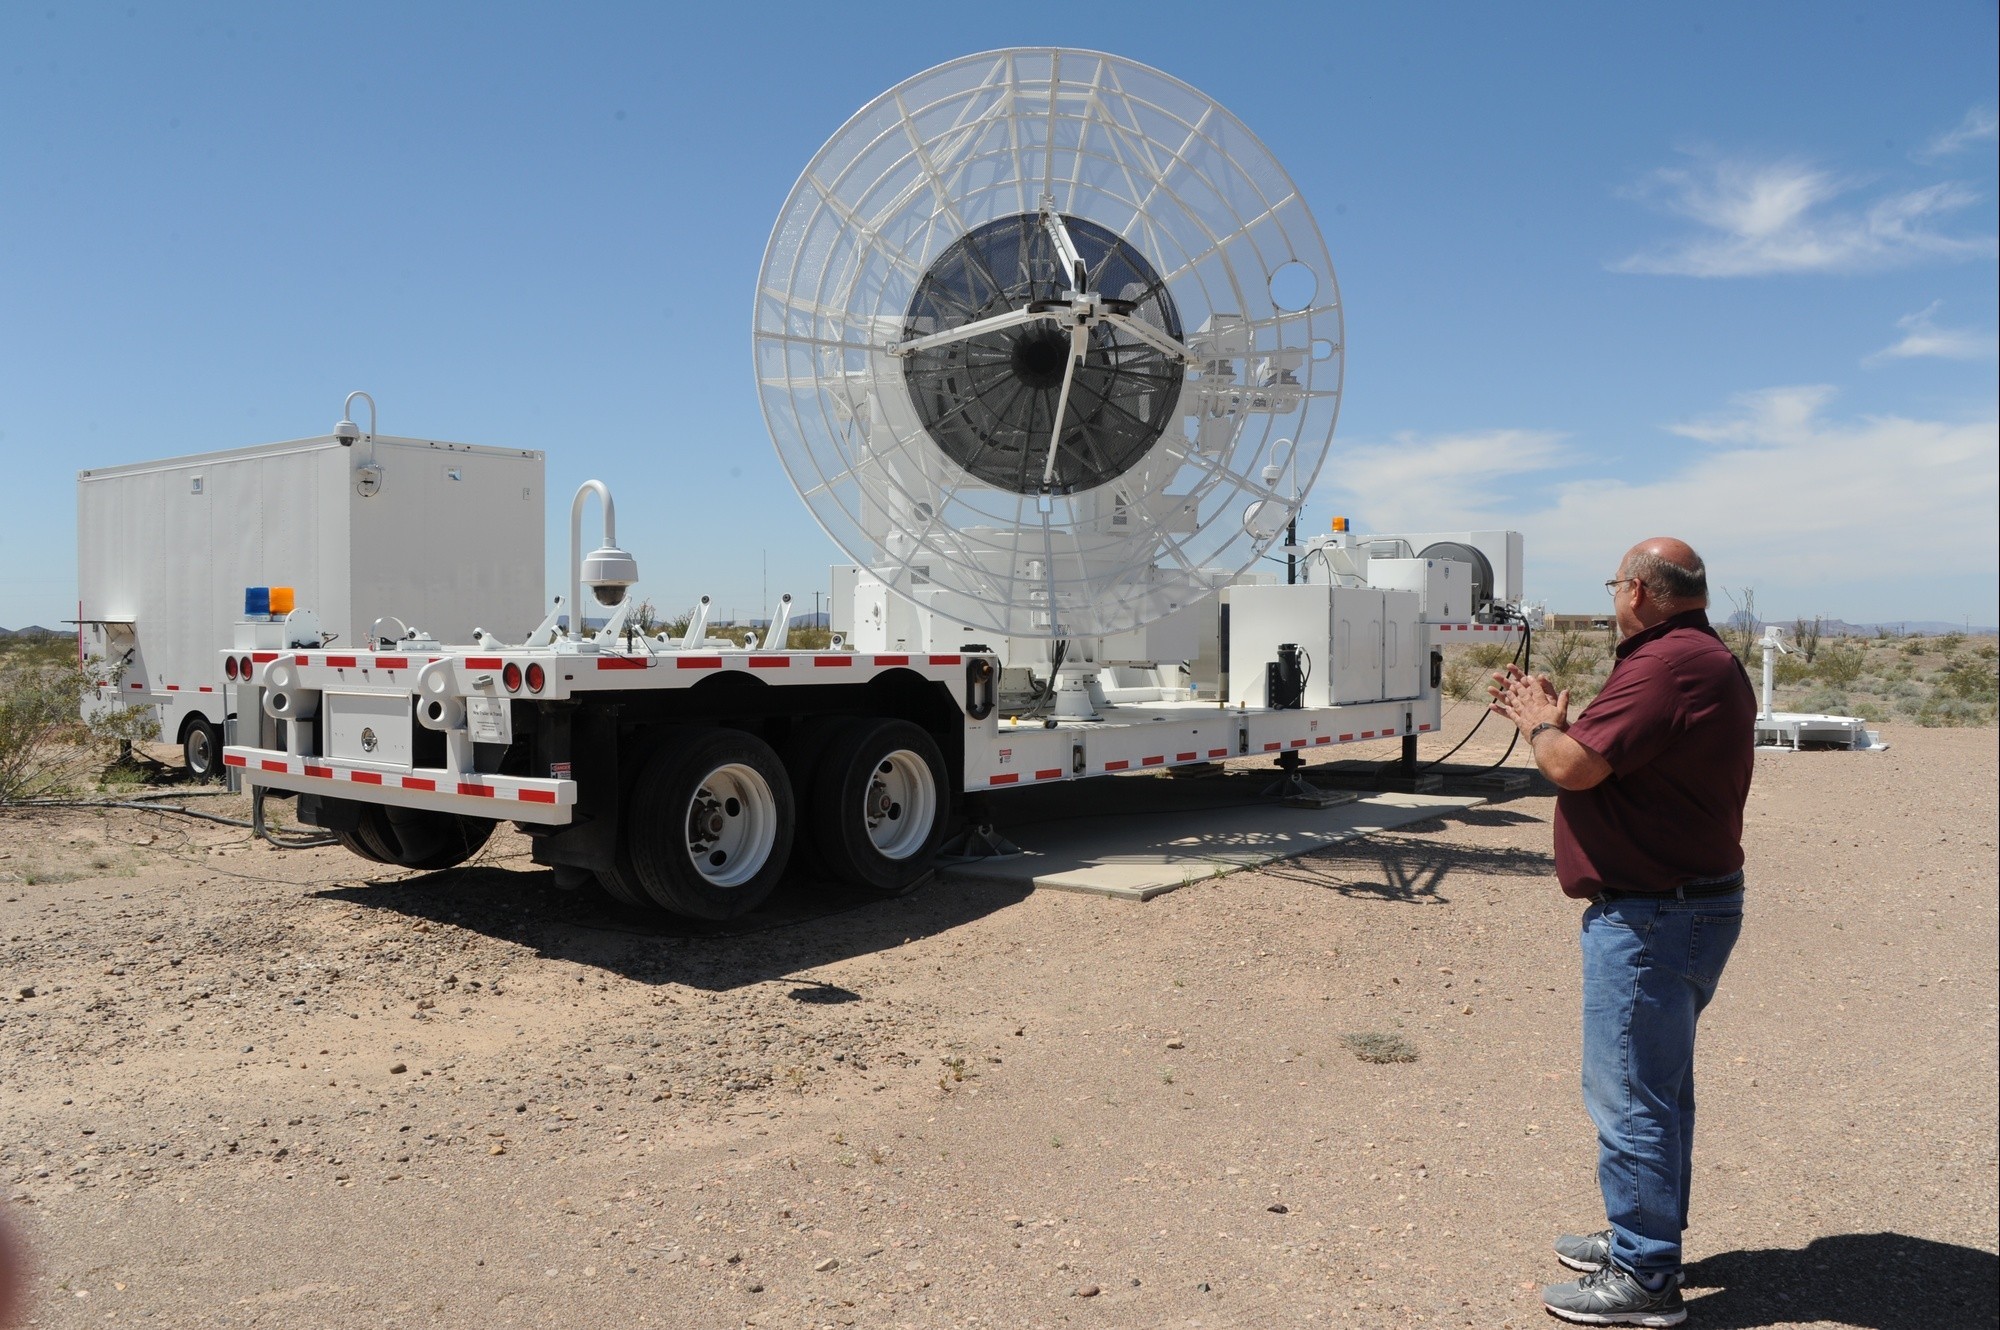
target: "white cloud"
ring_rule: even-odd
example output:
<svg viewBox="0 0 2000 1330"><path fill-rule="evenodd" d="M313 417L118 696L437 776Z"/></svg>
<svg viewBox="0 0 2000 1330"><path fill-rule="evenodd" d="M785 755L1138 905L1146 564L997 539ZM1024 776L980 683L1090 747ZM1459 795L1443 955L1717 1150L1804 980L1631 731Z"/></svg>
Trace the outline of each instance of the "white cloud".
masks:
<svg viewBox="0 0 2000 1330"><path fill-rule="evenodd" d="M1549 598L1555 609L1595 605L1621 553L1646 536L1668 534L1687 539L1707 560L1713 588L1753 586L1773 613L1827 611L1853 619L1924 617L1923 606L1937 606L1941 618L1992 601L2000 520L2000 420L1925 420L1899 416L1831 418L1832 387L1799 385L1746 394L1712 417L1670 426L1659 445L1627 452L1596 474L1579 466L1594 453L1582 446L1556 452L1552 436L1505 431L1431 439L1407 435L1395 445L1362 448L1357 456L1336 452L1326 484L1371 531L1502 527L1526 533L1530 596ZM1467 452L1468 441L1521 438L1540 441L1540 447ZM1521 480L1546 473L1546 484L1522 487ZM1470 475L1453 471L1471 461Z"/></svg>
<svg viewBox="0 0 2000 1330"><path fill-rule="evenodd" d="M1904 334L1901 340L1868 356L1864 363L1877 363L1887 360L1918 358L1936 358L1956 360L1974 360L1992 358L2000 348L1994 335L1967 329L1943 327L1936 324L1933 317L1943 301L1935 301L1925 309L1898 319L1896 325Z"/></svg>
<svg viewBox="0 0 2000 1330"><path fill-rule="evenodd" d="M1697 223L1701 231L1612 264L1613 270L1638 273L1722 277L1814 272L1849 272L1889 267L1929 258L1953 260L1992 256L2000 246L1991 235L1952 236L1936 228L1943 216L1977 201L1978 195L1958 184L1942 183L1839 207L1840 201L1857 194L1862 185L1797 161L1763 162L1709 157L1692 168L1662 168L1629 193Z"/></svg>
<svg viewBox="0 0 2000 1330"><path fill-rule="evenodd" d="M1389 443L1336 449L1322 473L1321 487L1344 497L1335 501L1333 511L1349 511L1376 530L1421 529L1435 525L1441 512L1463 519L1449 525L1490 525L1502 510L1500 496L1513 478L1554 468L1565 461L1559 433L1504 429L1427 437L1401 432Z"/></svg>
<svg viewBox="0 0 2000 1330"><path fill-rule="evenodd" d="M1954 154L1975 143L2000 137L2000 123L1993 110L1982 107L1974 107L1967 112L1958 125L1937 135L1916 154L1920 159L1932 160Z"/></svg>

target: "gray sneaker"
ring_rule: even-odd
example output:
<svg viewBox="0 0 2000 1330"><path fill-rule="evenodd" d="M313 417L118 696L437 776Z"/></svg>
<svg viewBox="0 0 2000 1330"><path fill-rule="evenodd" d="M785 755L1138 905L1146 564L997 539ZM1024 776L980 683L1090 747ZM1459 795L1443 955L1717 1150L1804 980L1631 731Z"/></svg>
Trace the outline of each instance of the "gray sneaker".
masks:
<svg viewBox="0 0 2000 1330"><path fill-rule="evenodd" d="M1686 1308L1679 1286L1669 1278L1658 1292L1647 1290L1634 1276L1613 1264L1573 1282L1546 1286L1541 1290L1545 1310L1557 1318L1577 1324L1594 1325L1665 1327L1677 1325L1686 1320Z"/></svg>
<svg viewBox="0 0 2000 1330"><path fill-rule="evenodd" d="M1592 1234L1580 1235L1564 1234L1554 1241L1553 1248L1559 1261L1568 1268L1585 1272L1595 1272L1609 1264L1612 1232L1607 1229ZM1676 1270L1672 1282L1677 1286L1685 1285L1685 1270Z"/></svg>
<svg viewBox="0 0 2000 1330"><path fill-rule="evenodd" d="M1554 1241L1553 1248L1559 1261L1568 1268L1584 1272L1596 1272L1610 1262L1611 1229L1584 1235L1563 1234Z"/></svg>

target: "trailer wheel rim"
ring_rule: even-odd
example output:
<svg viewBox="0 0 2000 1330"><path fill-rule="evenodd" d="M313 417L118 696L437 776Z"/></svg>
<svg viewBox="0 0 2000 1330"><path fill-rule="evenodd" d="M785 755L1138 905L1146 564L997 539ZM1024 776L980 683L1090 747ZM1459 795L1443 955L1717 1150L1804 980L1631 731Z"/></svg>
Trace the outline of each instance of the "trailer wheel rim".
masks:
<svg viewBox="0 0 2000 1330"><path fill-rule="evenodd" d="M207 775L215 766L215 752L211 736L205 726L196 725L188 734L184 749L184 756L192 774Z"/></svg>
<svg viewBox="0 0 2000 1330"><path fill-rule="evenodd" d="M689 861L695 873L712 886L730 888L740 886L754 878L766 864L776 844L779 815L777 798L765 777L748 765L732 763L715 768L704 778L690 798L684 822L685 840Z"/></svg>
<svg viewBox="0 0 2000 1330"><path fill-rule="evenodd" d="M908 749L899 749L882 756L871 773L863 798L863 817L869 838L877 853L890 860L902 860L920 852L928 842L938 809L938 794L933 772L922 756Z"/></svg>

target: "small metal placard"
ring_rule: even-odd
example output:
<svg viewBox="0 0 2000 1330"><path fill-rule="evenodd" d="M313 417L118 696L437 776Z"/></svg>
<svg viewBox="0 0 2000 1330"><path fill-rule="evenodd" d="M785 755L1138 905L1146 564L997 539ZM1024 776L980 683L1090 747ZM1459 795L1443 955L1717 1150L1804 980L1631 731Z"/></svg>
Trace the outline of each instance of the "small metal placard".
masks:
<svg viewBox="0 0 2000 1330"><path fill-rule="evenodd" d="M483 743L511 744L512 739L511 704L505 699L474 694L466 698L466 711L468 728L473 741Z"/></svg>

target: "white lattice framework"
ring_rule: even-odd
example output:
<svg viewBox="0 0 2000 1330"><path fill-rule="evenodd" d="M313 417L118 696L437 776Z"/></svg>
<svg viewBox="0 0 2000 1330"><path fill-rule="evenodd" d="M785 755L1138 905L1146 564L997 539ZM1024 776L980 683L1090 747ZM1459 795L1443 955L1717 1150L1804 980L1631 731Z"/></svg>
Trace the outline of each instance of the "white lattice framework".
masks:
<svg viewBox="0 0 2000 1330"><path fill-rule="evenodd" d="M796 184L775 225L758 281L754 322L755 365L766 422L795 487L838 547L905 593L1008 636L1053 638L1117 633L1164 617L1250 566L1266 551L1321 469L1336 424L1343 360L1342 313L1333 268L1309 209L1289 176L1245 125L1198 91L1156 69L1087 51L1011 49L962 58L916 76L865 105L817 153ZM930 263L968 231L994 219L1036 212L1044 203L1121 235L1165 278L1185 329L1186 373L1174 421L1137 466L1108 482L1076 493L1026 494L985 484L951 461L920 426L894 348L906 335L906 310Z"/></svg>

